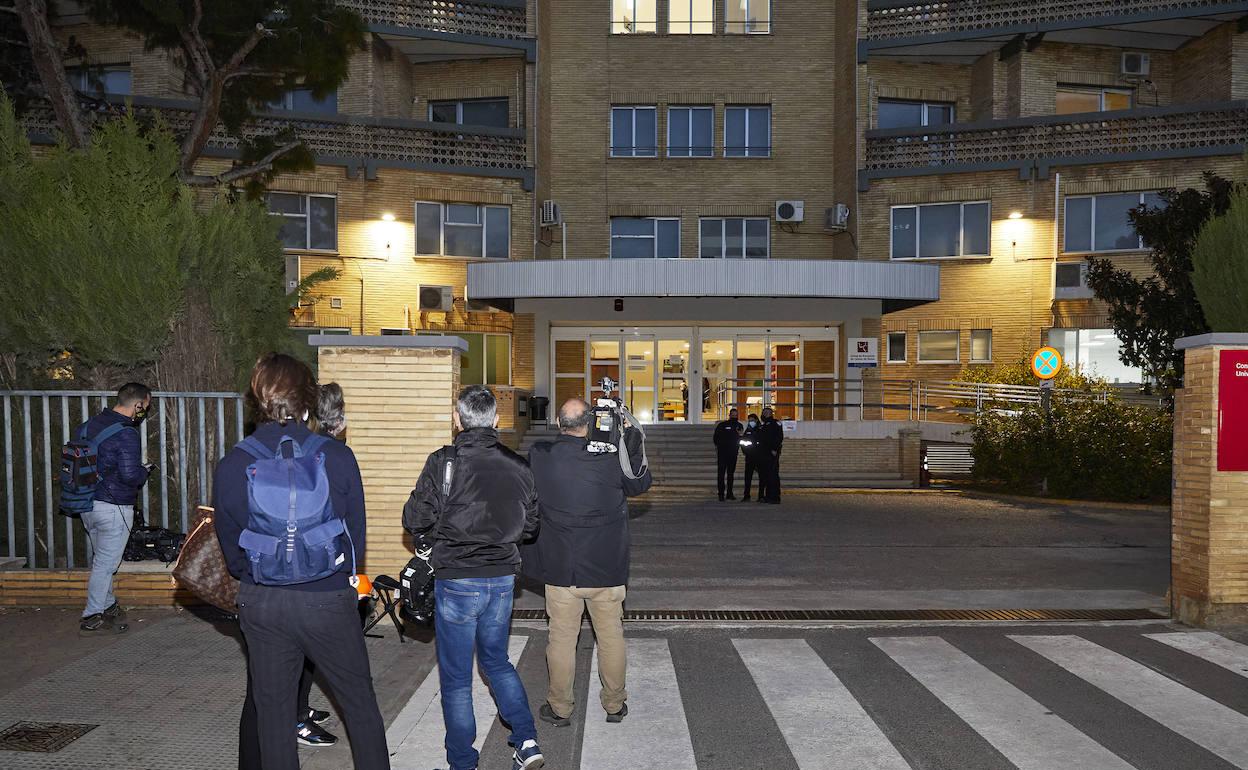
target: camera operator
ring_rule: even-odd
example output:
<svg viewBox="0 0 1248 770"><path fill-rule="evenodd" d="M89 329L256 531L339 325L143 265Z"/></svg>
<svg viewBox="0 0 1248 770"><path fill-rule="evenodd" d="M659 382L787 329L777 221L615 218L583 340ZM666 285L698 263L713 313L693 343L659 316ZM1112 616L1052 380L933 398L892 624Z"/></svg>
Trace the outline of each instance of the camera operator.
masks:
<svg viewBox="0 0 1248 770"><path fill-rule="evenodd" d="M590 451L590 427L596 415L586 401L575 397L562 405L557 416L561 434L555 441L539 443L530 451L530 464L536 481L542 529L535 543L524 548L524 574L545 583L546 609L550 619L547 658L550 679L547 700L538 713L542 720L560 727L568 725L575 706L574 683L577 644L583 612L587 603L598 646L598 660L601 684L600 700L608 722L620 722L627 714L625 682L626 659L622 617L629 567L629 542L627 498L648 491L653 481L648 469L637 472L644 462L644 437L638 429L621 418L624 449L635 479L625 472L618 453Z"/></svg>

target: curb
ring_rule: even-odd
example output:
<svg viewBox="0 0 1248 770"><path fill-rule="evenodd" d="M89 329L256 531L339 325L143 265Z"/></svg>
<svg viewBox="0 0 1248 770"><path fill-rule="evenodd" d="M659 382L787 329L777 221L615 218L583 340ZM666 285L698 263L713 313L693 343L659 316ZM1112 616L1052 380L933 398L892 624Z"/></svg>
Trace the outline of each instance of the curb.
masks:
<svg viewBox="0 0 1248 770"><path fill-rule="evenodd" d="M1127 510L1160 513L1171 513L1171 505L1101 501L1040 497L952 487L940 491L972 498L1045 505L1056 507L1077 507L1112 510Z"/></svg>

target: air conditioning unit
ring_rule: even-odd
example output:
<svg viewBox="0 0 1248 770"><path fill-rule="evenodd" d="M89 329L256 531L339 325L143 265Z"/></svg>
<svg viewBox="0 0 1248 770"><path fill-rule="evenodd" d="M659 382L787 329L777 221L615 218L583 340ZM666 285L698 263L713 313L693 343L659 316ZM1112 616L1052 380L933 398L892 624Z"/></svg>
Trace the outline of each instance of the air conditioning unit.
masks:
<svg viewBox="0 0 1248 770"><path fill-rule="evenodd" d="M790 200L776 201L775 210L775 218L777 222L786 223L801 223L804 219L804 201Z"/></svg>
<svg viewBox="0 0 1248 770"><path fill-rule="evenodd" d="M418 290L419 308L420 312L450 312L453 307L453 290L451 286L421 285Z"/></svg>
<svg viewBox="0 0 1248 770"><path fill-rule="evenodd" d="M1054 299L1085 299L1093 297L1093 293L1087 283L1088 267L1087 262L1060 262L1055 265L1055 276Z"/></svg>
<svg viewBox="0 0 1248 770"><path fill-rule="evenodd" d="M1150 56L1148 53L1136 52L1124 52L1121 57L1121 74L1125 76L1147 77L1150 73Z"/></svg>
<svg viewBox="0 0 1248 770"><path fill-rule="evenodd" d="M546 200L541 203L539 222L539 227L554 227L562 224L562 216L560 206L553 200Z"/></svg>
<svg viewBox="0 0 1248 770"><path fill-rule="evenodd" d="M825 229L830 230L843 230L847 227L850 214L850 210L848 206L844 204L837 204L836 207L825 209Z"/></svg>
<svg viewBox="0 0 1248 770"><path fill-rule="evenodd" d="M490 304L486 300L474 299L468 299L466 302L466 308L469 313L494 313L501 312L500 309Z"/></svg>

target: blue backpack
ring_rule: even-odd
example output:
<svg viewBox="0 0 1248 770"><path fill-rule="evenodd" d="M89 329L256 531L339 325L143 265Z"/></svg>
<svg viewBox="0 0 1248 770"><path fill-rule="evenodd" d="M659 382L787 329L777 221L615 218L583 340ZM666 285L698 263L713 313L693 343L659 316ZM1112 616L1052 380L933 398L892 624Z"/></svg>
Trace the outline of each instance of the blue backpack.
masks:
<svg viewBox="0 0 1248 770"><path fill-rule="evenodd" d="M327 438L313 433L300 444L287 435L282 437L276 450L270 450L252 436L236 445L257 460L246 468L250 511L247 528L240 534L239 545L249 556L251 577L258 584L280 586L311 582L334 574L350 553L353 576L356 568L354 548L343 518L336 514L331 501L324 453L318 450ZM284 456L284 449L288 444L291 457Z"/></svg>
<svg viewBox="0 0 1248 770"><path fill-rule="evenodd" d="M80 518L83 513L93 510L94 496L101 480L98 471L98 449L101 444L116 435L122 430L133 427L122 423L115 423L107 426L92 438L87 438L88 423L84 423L78 430L77 438L63 445L59 476L60 486L59 512L73 518Z"/></svg>

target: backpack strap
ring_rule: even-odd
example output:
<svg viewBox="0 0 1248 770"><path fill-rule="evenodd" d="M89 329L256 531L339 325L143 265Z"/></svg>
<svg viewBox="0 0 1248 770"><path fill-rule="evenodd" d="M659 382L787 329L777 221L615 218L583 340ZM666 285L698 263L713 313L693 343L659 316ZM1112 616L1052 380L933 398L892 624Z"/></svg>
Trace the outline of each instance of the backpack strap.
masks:
<svg viewBox="0 0 1248 770"><path fill-rule="evenodd" d="M253 457L258 460L268 460L273 458L273 452L266 447L253 436L249 436L236 444L236 448L242 449Z"/></svg>
<svg viewBox="0 0 1248 770"><path fill-rule="evenodd" d="M327 437L319 433L311 433L302 443L300 447L303 455L308 456L314 455L328 440Z"/></svg>
<svg viewBox="0 0 1248 770"><path fill-rule="evenodd" d="M443 458L444 462L443 466L441 490L444 502L449 496L454 475L454 468L457 455L457 451L455 445L448 445L443 448Z"/></svg>
<svg viewBox="0 0 1248 770"><path fill-rule="evenodd" d="M102 430L92 438L86 439L90 449L93 453L98 453L98 447L106 441L119 433L124 429L133 427L120 423L114 423L102 429ZM84 424L83 433L85 439L86 428Z"/></svg>

